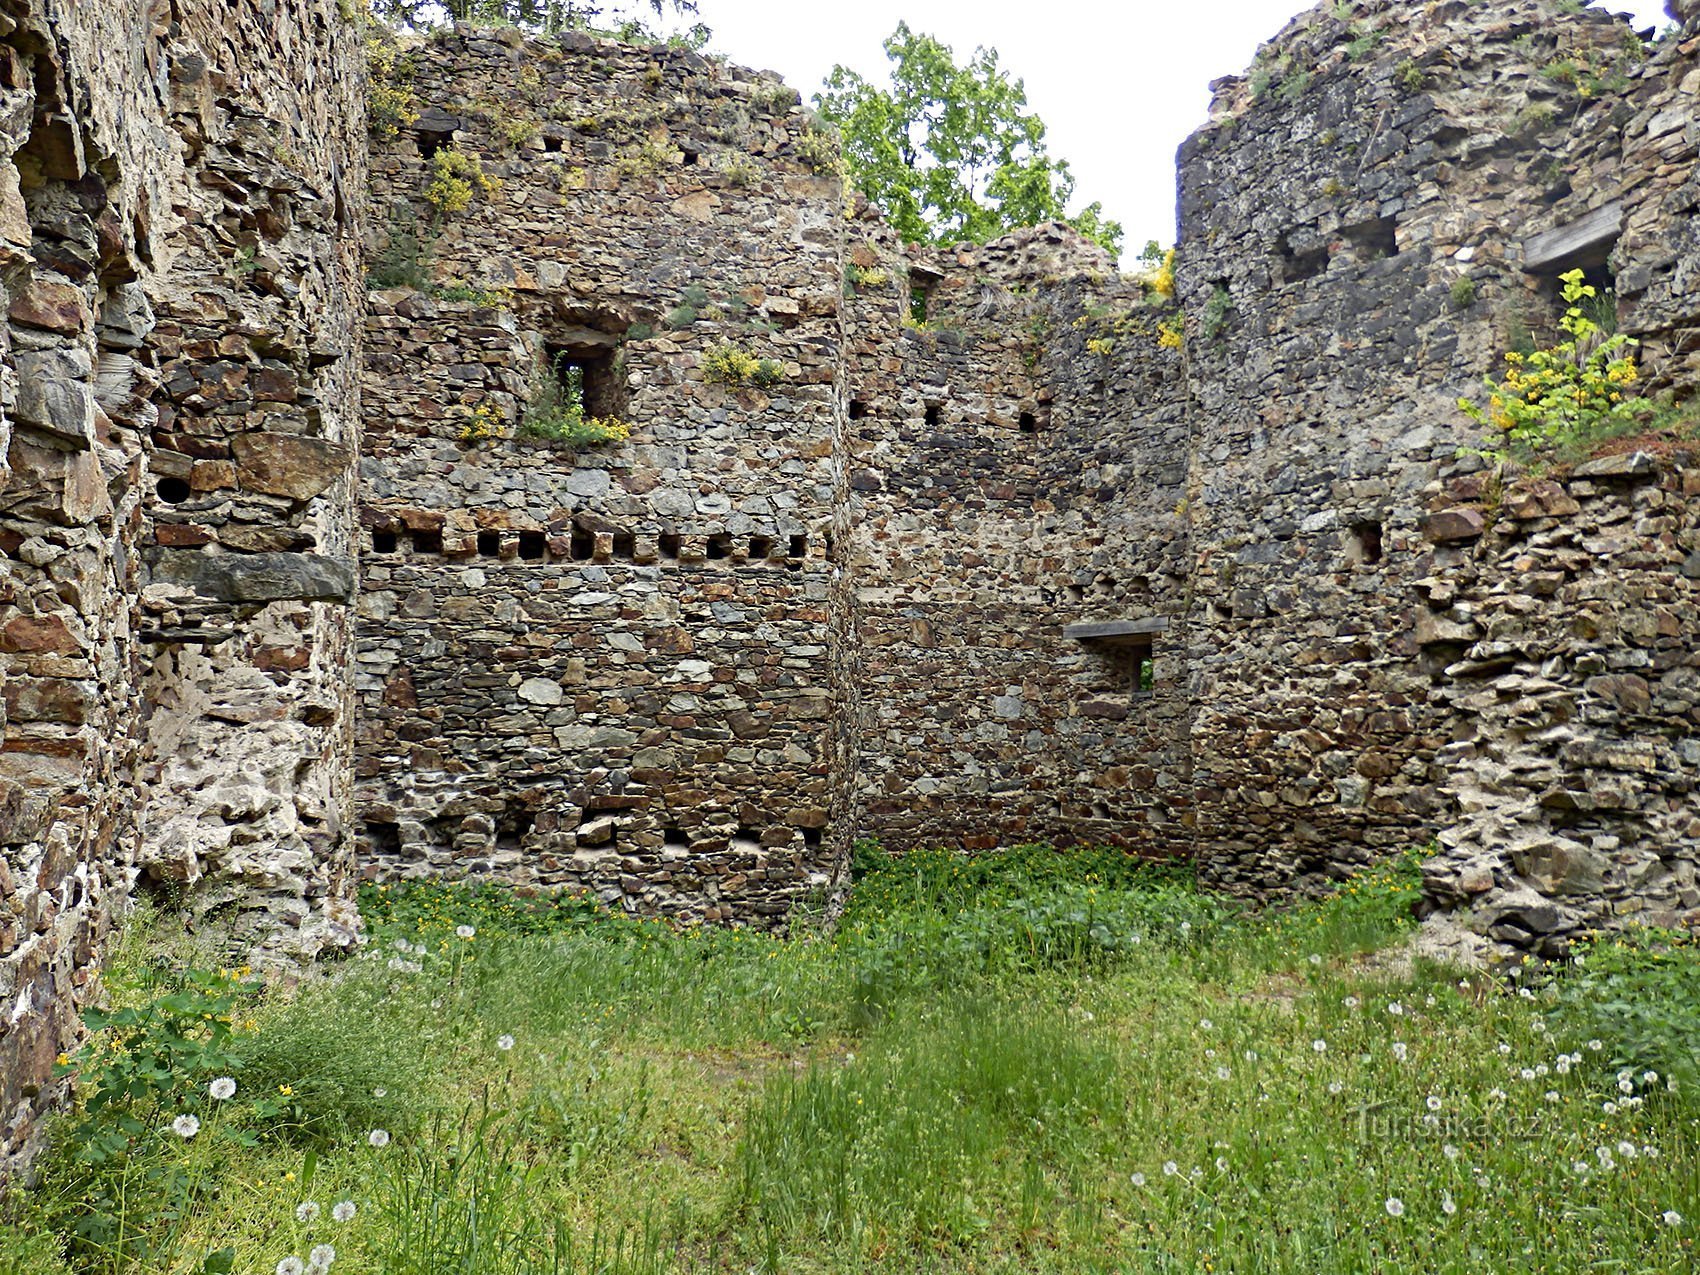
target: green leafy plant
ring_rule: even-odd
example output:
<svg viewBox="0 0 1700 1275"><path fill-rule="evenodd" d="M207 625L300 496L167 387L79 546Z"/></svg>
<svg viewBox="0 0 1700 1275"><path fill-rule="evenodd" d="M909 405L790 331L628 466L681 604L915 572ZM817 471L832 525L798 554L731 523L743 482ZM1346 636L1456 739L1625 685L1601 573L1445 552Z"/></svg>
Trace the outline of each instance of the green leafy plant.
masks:
<svg viewBox="0 0 1700 1275"><path fill-rule="evenodd" d="M724 342L713 347L704 354L700 364L705 381L737 387L746 386L770 387L781 382L784 374L783 365L776 360L755 355L728 342Z"/></svg>
<svg viewBox="0 0 1700 1275"><path fill-rule="evenodd" d="M1413 59L1407 58L1399 63L1395 70L1395 77L1402 86L1412 92L1420 91L1427 83L1426 73Z"/></svg>
<svg viewBox="0 0 1700 1275"><path fill-rule="evenodd" d="M367 41L366 52L368 74L367 117L369 131L380 140L393 140L405 128L413 124L419 116L417 95L412 86L413 66L407 58L399 56L395 43L390 39L372 38Z"/></svg>
<svg viewBox="0 0 1700 1275"><path fill-rule="evenodd" d="M1606 433L1638 425L1655 410L1650 400L1629 394L1639 375L1632 352L1638 343L1624 334L1606 335L1583 307L1599 296L1597 288L1584 282L1583 271L1573 270L1561 276L1562 295L1567 307L1559 325L1569 339L1525 355L1514 351L1505 356L1506 372L1502 381L1486 381L1489 394L1485 408L1466 398L1459 399L1460 411L1496 431L1479 451L1483 456L1502 459L1511 454L1526 456L1552 446L1575 446Z"/></svg>
<svg viewBox="0 0 1700 1275"><path fill-rule="evenodd" d="M1477 286L1474 280L1467 275L1455 281L1451 287L1449 296L1452 307L1458 311L1466 310L1473 306L1477 298Z"/></svg>
<svg viewBox="0 0 1700 1275"><path fill-rule="evenodd" d="M431 179L425 191L425 198L439 216L458 214L469 208L477 194L492 195L499 187L499 183L485 174L479 159L452 146L445 146L437 151L431 158Z"/></svg>
<svg viewBox="0 0 1700 1275"><path fill-rule="evenodd" d="M1215 341L1224 336L1228 329L1233 308L1233 299L1228 289L1221 284L1216 284L1206 302L1200 324L1200 333L1206 340Z"/></svg>
<svg viewBox="0 0 1700 1275"><path fill-rule="evenodd" d="M630 425L616 416L595 417L587 415L582 368L569 362L561 355L552 366L541 366L532 379L531 393L516 432L519 437L557 444L570 449L596 447L624 441L630 436Z"/></svg>
<svg viewBox="0 0 1700 1275"><path fill-rule="evenodd" d="M1556 1016L1579 1037L1599 1037L1610 1044L1610 1065L1639 1071L1653 1069L1682 1089L1700 1088L1700 952L1692 933L1648 928L1601 936L1576 948L1574 963L1555 980Z"/></svg>

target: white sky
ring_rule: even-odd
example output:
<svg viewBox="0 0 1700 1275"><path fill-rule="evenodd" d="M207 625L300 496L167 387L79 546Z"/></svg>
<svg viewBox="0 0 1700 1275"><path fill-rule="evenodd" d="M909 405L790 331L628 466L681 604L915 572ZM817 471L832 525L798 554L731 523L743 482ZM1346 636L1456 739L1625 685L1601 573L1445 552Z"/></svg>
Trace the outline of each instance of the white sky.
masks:
<svg viewBox="0 0 1700 1275"><path fill-rule="evenodd" d="M779 72L809 100L835 62L882 82L888 63L880 42L903 20L951 46L960 63L977 44L997 49L1003 69L1025 81L1029 105L1048 125L1051 155L1068 160L1077 179L1075 206L1100 199L1107 215L1123 221L1130 256L1152 237L1169 244L1174 234L1174 154L1181 141L1207 117L1209 80L1245 70L1259 45L1310 4L1308 0L1093 0L1049 6L1037 0L699 0L702 20L715 32L709 48L740 64ZM1598 7L1633 14L1641 26L1664 25L1663 0L1597 0Z"/></svg>

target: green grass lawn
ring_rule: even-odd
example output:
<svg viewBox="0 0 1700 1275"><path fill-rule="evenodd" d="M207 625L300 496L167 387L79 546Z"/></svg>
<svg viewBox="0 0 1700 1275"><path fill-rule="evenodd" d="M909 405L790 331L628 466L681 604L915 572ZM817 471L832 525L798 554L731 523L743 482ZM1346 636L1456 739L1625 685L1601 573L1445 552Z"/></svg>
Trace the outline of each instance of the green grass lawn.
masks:
<svg viewBox="0 0 1700 1275"><path fill-rule="evenodd" d="M69 1066L83 1106L62 1118L39 1186L13 1195L0 1237L0 1275L133 1271L438 1275L691 1271L1210 1272L1692 1271L1700 1209L1700 960L1668 935L1597 947L1556 977L1491 979L1415 964L1397 955L1416 881L1412 857L1349 884L1332 899L1261 918L1115 853L1025 849L969 860L929 853L894 862L863 851L852 905L837 927L778 939L739 930L686 930L603 915L581 900L529 900L501 890L422 885L368 893L368 952L289 992L242 976L185 981L183 943L145 943L138 924L108 978L111 1009Z"/></svg>

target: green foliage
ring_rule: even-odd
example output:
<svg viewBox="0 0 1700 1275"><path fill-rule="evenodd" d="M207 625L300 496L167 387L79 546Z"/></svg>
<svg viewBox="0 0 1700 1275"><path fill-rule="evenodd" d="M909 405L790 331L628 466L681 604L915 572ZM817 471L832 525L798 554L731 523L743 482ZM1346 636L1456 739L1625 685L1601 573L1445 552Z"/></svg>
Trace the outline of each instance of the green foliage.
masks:
<svg viewBox="0 0 1700 1275"><path fill-rule="evenodd" d="M427 264L431 249L431 237L398 212L392 219L384 244L367 270L367 286L375 288L409 287L423 291L431 282Z"/></svg>
<svg viewBox="0 0 1700 1275"><path fill-rule="evenodd" d="M601 0L370 0L373 15L392 25L415 30L434 29L445 22L492 26L512 26L552 34L575 29L597 29L607 10ZM696 0L647 0L648 7L658 18L669 11L682 14L697 12ZM640 24L628 22L634 42L641 36L655 37Z"/></svg>
<svg viewBox="0 0 1700 1275"><path fill-rule="evenodd" d="M1475 280L1465 275L1454 282L1450 290L1450 302L1455 311L1464 311L1474 305L1477 298L1477 286Z"/></svg>
<svg viewBox="0 0 1700 1275"><path fill-rule="evenodd" d="M478 193L490 194L498 189L499 183L485 174L479 159L452 146L444 146L431 157L431 178L425 190L425 198L439 217L465 212Z"/></svg>
<svg viewBox="0 0 1700 1275"><path fill-rule="evenodd" d="M414 69L409 59L400 56L393 40L373 37L367 41L366 50L368 77L367 114L369 131L380 140L391 140L418 118L418 98L411 85Z"/></svg>
<svg viewBox="0 0 1700 1275"><path fill-rule="evenodd" d="M1525 356L1514 351L1506 355L1507 370L1502 382L1486 381L1489 397L1485 409L1468 399L1459 399L1459 408L1472 419L1491 426L1495 432L1480 453L1495 459L1511 455L1530 456L1546 448L1579 446L1615 431L1637 427L1655 407L1645 398L1624 396L1640 376L1631 351L1638 343L1624 334L1607 335L1583 308L1600 297L1597 289L1585 283L1580 269L1561 275L1563 298L1567 307L1559 325L1568 339Z"/></svg>
<svg viewBox="0 0 1700 1275"><path fill-rule="evenodd" d="M1427 75L1419 65L1412 59L1407 58L1399 63L1395 70L1395 75L1400 84L1408 90L1414 92L1422 90L1427 82Z"/></svg>
<svg viewBox="0 0 1700 1275"><path fill-rule="evenodd" d="M1016 227L1068 219L1065 211L1075 187L1068 163L1048 154L1043 121L1028 111L1024 85L1001 69L996 50L979 49L960 67L948 46L901 23L883 45L892 64L890 89L878 87L846 67L836 65L815 101L823 118L842 134L844 163L851 180L909 242L947 244L961 241L984 242ZM1095 202L1070 223L1113 253L1118 252L1123 229L1105 218Z"/></svg>
<svg viewBox="0 0 1700 1275"><path fill-rule="evenodd" d="M700 365L705 381L739 387L745 386L770 387L779 383L784 377L783 365L774 359L757 356L728 342L723 342L711 348L703 355Z"/></svg>
<svg viewBox="0 0 1700 1275"><path fill-rule="evenodd" d="M1233 311L1233 300L1229 290L1221 284L1216 284L1206 302L1200 322L1200 333L1207 341L1215 341L1225 336L1230 324L1230 317Z"/></svg>
<svg viewBox="0 0 1700 1275"><path fill-rule="evenodd" d="M1690 1091L1700 1088L1700 951L1691 932L1644 929L1599 938L1578 947L1573 964L1554 983L1557 1006L1553 1014L1574 1036L1600 1038L1607 1044L1609 1065L1641 1072L1652 1069L1675 1086Z"/></svg>
<svg viewBox="0 0 1700 1275"><path fill-rule="evenodd" d="M590 448L624 441L630 436L630 425L616 416L590 417L586 411L582 368L571 364L562 355L554 367L540 366L533 376L530 395L516 431L520 437L551 443L570 449Z"/></svg>

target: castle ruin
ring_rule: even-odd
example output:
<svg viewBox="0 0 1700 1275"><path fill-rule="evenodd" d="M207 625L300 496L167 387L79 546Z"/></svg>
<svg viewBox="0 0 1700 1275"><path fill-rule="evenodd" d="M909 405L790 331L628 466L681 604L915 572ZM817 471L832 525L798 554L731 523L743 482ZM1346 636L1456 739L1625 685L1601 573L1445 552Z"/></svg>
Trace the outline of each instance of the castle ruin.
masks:
<svg viewBox="0 0 1700 1275"><path fill-rule="evenodd" d="M1648 47L1618 17L1544 0L1358 0L1348 21L1327 4L1292 21L1246 75L1217 82L1210 119L1181 149L1176 295L1154 296L1061 225L941 252L907 246L839 180L830 145L783 83L682 49L461 28L389 49L379 86L408 107L369 121L366 35L329 0L0 0L0 277L9 309L0 372L0 665L4 678L0 809L0 1154L28 1144L118 914L137 890L173 898L274 962L352 946L362 877L471 876L586 890L631 911L770 926L839 886L854 835L907 846L1093 842L1194 859L1209 882L1257 897L1314 889L1407 846L1437 839L1424 907L1488 941L1557 956L1574 933L1639 920L1690 925L1700 912L1700 464L1681 442L1613 450L1564 472L1506 477L1468 453L1479 431L1458 409L1522 330L1550 336L1564 270L1612 285L1652 387L1689 392L1700 372L1700 11L1678 3L1684 31ZM538 381L566 370L593 412L630 422L627 440L571 452L514 434ZM431 194L446 152L473 160L469 208ZM410 286L366 286L379 260L418 272ZM759 378L723 370L728 353L764 361Z"/></svg>

